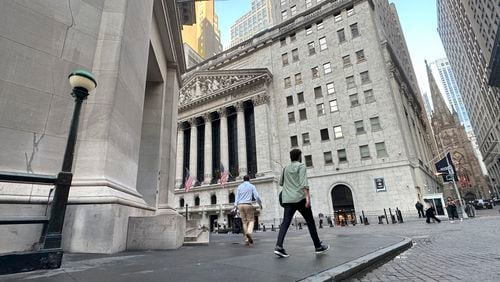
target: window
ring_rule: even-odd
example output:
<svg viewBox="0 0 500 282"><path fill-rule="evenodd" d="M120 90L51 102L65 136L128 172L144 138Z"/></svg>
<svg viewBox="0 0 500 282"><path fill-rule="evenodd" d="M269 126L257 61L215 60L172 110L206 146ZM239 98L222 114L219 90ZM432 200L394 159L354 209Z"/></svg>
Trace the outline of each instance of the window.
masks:
<svg viewBox="0 0 500 282"><path fill-rule="evenodd" d="M342 57L343 62L343 66L346 67L353 65L351 64L350 55L345 55L347 56Z"/></svg>
<svg viewBox="0 0 500 282"><path fill-rule="evenodd" d="M370 158L369 148L368 145L361 145L363 146L359 146L360 154L361 158Z"/></svg>
<svg viewBox="0 0 500 282"><path fill-rule="evenodd" d="M303 133L302 136L303 145L307 145L311 143L310 142L309 133Z"/></svg>
<svg viewBox="0 0 500 282"><path fill-rule="evenodd" d="M179 202L179 206L182 207L184 207L185 203L184 198L180 198Z"/></svg>
<svg viewBox="0 0 500 282"><path fill-rule="evenodd" d="M293 100L293 96L290 96L286 97L286 100L287 106L293 106L294 104Z"/></svg>
<svg viewBox="0 0 500 282"><path fill-rule="evenodd" d="M350 8L348 8L347 11L347 15L348 17L353 15L354 13L354 8L352 7Z"/></svg>
<svg viewBox="0 0 500 282"><path fill-rule="evenodd" d="M235 196L234 192L232 192L230 193L228 199L229 197L229 203L234 203L235 201Z"/></svg>
<svg viewBox="0 0 500 282"><path fill-rule="evenodd" d="M355 83L354 76L348 76L350 77L346 77L346 81L347 87L348 89L353 88L356 86Z"/></svg>
<svg viewBox="0 0 500 282"><path fill-rule="evenodd" d="M335 126L333 127L334 131L334 137L335 139L342 138L343 138L343 135L341 126L339 125L340 126Z"/></svg>
<svg viewBox="0 0 500 282"><path fill-rule="evenodd" d="M306 35L308 35L312 34L312 26L307 26L305 29Z"/></svg>
<svg viewBox="0 0 500 282"><path fill-rule="evenodd" d="M212 194L211 197L211 204L213 205L217 204L217 198L215 194Z"/></svg>
<svg viewBox="0 0 500 282"><path fill-rule="evenodd" d="M388 155L386 151L385 142L381 142L379 143L375 143L377 153L377 157L387 157Z"/></svg>
<svg viewBox="0 0 500 282"><path fill-rule="evenodd" d="M337 100L333 100L329 102L330 106L330 112L334 112L338 111L338 107Z"/></svg>
<svg viewBox="0 0 500 282"><path fill-rule="evenodd" d="M364 91L365 103L370 103L375 102L375 99L374 94L372 89L371 89Z"/></svg>
<svg viewBox="0 0 500 282"><path fill-rule="evenodd" d="M306 120L307 118L306 109L301 109L300 108L299 113L300 120Z"/></svg>
<svg viewBox="0 0 500 282"><path fill-rule="evenodd" d="M332 72L331 67L331 66L330 62L323 64L324 74L328 74Z"/></svg>
<svg viewBox="0 0 500 282"><path fill-rule="evenodd" d="M316 26L317 30L322 30L324 28L323 21L320 21L316 23Z"/></svg>
<svg viewBox="0 0 500 282"><path fill-rule="evenodd" d="M284 77L284 87L287 88L291 87L291 81L290 77L286 77L285 79Z"/></svg>
<svg viewBox="0 0 500 282"><path fill-rule="evenodd" d="M291 123L295 123L295 116L294 112L289 112L288 115L288 122Z"/></svg>
<svg viewBox="0 0 500 282"><path fill-rule="evenodd" d="M306 155L305 157L304 155L305 161L306 168L307 167L313 167L313 163L312 156L310 155Z"/></svg>
<svg viewBox="0 0 500 282"><path fill-rule="evenodd" d="M305 0L306 8L310 8L312 5L312 0Z"/></svg>
<svg viewBox="0 0 500 282"><path fill-rule="evenodd" d="M299 58L298 49L293 49L292 52L292 58L293 62L295 62L299 60Z"/></svg>
<svg viewBox="0 0 500 282"><path fill-rule="evenodd" d="M316 53L315 50L315 44L314 42L310 42L309 44L308 42L308 47L309 55L314 55Z"/></svg>
<svg viewBox="0 0 500 282"><path fill-rule="evenodd" d="M194 204L195 206L199 206L200 204L200 200L199 196L196 196L194 200Z"/></svg>
<svg viewBox="0 0 500 282"><path fill-rule="evenodd" d="M289 54L286 53L282 54L282 66L287 66L289 63L288 59L288 55Z"/></svg>
<svg viewBox="0 0 500 282"><path fill-rule="evenodd" d="M354 38L360 36L359 31L357 23L350 25L351 33L352 37Z"/></svg>
<svg viewBox="0 0 500 282"><path fill-rule="evenodd" d="M315 67L311 69L312 73L312 77L315 78L319 78L320 76L319 72L319 68L317 67Z"/></svg>
<svg viewBox="0 0 500 282"><path fill-rule="evenodd" d="M302 103L304 103L304 97L303 92L299 92L298 94L297 92L297 99L299 104Z"/></svg>
<svg viewBox="0 0 500 282"><path fill-rule="evenodd" d="M286 37L282 38L280 40L280 46L282 47L286 45Z"/></svg>
<svg viewBox="0 0 500 282"><path fill-rule="evenodd" d="M324 152L324 157L325 165L332 164L333 164L333 161L332 152Z"/></svg>
<svg viewBox="0 0 500 282"><path fill-rule="evenodd" d="M370 123L372 132L373 131L377 131L382 129L381 126L379 119L379 117L372 117L374 118L370 118Z"/></svg>
<svg viewBox="0 0 500 282"><path fill-rule="evenodd" d="M344 29L341 29L337 31L337 32L339 43L342 43L346 41L345 32L344 34Z"/></svg>
<svg viewBox="0 0 500 282"><path fill-rule="evenodd" d="M328 48L327 46L326 37L323 37L319 39L320 49L320 51L326 50Z"/></svg>
<svg viewBox="0 0 500 282"><path fill-rule="evenodd" d="M334 15L334 21L337 22L341 21L342 19L342 17L341 13L337 13L339 14Z"/></svg>
<svg viewBox="0 0 500 282"><path fill-rule="evenodd" d="M316 87L315 86L314 91L315 97L316 99L321 98L323 97L322 92L322 90L320 86Z"/></svg>
<svg viewBox="0 0 500 282"><path fill-rule="evenodd" d="M343 162L347 162L347 158L346 151L345 149L339 149L341 150L337 150L337 152L339 163Z"/></svg>
<svg viewBox="0 0 500 282"><path fill-rule="evenodd" d="M364 125L362 120L358 120L360 121L355 121L355 124L356 134L364 134L365 132Z"/></svg>
<svg viewBox="0 0 500 282"><path fill-rule="evenodd" d="M366 60L364 53L364 51L362 50L360 50L356 52L357 61L358 63L362 62Z"/></svg>
<svg viewBox="0 0 500 282"><path fill-rule="evenodd" d="M325 114L324 105L322 102L321 104L317 104L317 115L320 116Z"/></svg>
<svg viewBox="0 0 500 282"><path fill-rule="evenodd" d="M298 147L298 137L296 136L292 136L290 137L291 147Z"/></svg>
<svg viewBox="0 0 500 282"><path fill-rule="evenodd" d="M302 84L302 82L301 73L297 73L296 75L295 73L295 84L297 85Z"/></svg>
<svg viewBox="0 0 500 282"><path fill-rule="evenodd" d="M355 107L360 105L358 97L358 94L351 94L353 95L349 95L349 99L350 101L351 107Z"/></svg>
<svg viewBox="0 0 500 282"><path fill-rule="evenodd" d="M328 83L326 84L327 92L330 96L330 94L334 94L335 92L335 90L333 82Z"/></svg>
<svg viewBox="0 0 500 282"><path fill-rule="evenodd" d="M290 37L290 42L292 42L296 41L296 35L297 34L293 33L289 35Z"/></svg>
<svg viewBox="0 0 500 282"><path fill-rule="evenodd" d="M321 141L328 141L329 139L329 133L327 128L323 129L320 130Z"/></svg>
<svg viewBox="0 0 500 282"><path fill-rule="evenodd" d="M370 80L369 76L368 71L367 71L360 73L360 75L362 84L365 84L370 82Z"/></svg>
<svg viewBox="0 0 500 282"><path fill-rule="evenodd" d="M297 12L296 6L295 5L290 7L291 12L291 16L294 16Z"/></svg>
<svg viewBox="0 0 500 282"><path fill-rule="evenodd" d="M286 20L288 16L287 11L288 10L285 10L281 12L282 20Z"/></svg>

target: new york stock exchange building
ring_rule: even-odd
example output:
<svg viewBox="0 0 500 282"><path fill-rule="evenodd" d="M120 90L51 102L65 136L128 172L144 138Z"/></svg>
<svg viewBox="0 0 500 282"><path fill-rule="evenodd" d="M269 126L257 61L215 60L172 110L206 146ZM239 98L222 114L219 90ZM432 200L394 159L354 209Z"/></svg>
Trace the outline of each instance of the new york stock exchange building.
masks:
<svg viewBox="0 0 500 282"><path fill-rule="evenodd" d="M294 148L301 148L309 179L313 214L332 217L335 222L359 222L363 211L371 222L387 208L402 210L403 216L416 216L415 202L427 197L439 197L442 190L432 170L432 138L415 77L394 8L385 1L325 1L324 5L318 5L283 21L248 40L209 59L190 69L184 76L179 98L179 114L177 138L176 183L173 203L180 214L188 212L189 217L212 229L216 224L232 226L233 217L230 212L234 204L236 190L244 175L249 174L263 201L263 209L257 209L255 225L278 226L284 214L277 197L281 189L278 184L282 168L290 162L289 151ZM221 170L227 170L230 176L227 185L220 185ZM185 191L185 180L191 176L194 180L194 186Z"/></svg>

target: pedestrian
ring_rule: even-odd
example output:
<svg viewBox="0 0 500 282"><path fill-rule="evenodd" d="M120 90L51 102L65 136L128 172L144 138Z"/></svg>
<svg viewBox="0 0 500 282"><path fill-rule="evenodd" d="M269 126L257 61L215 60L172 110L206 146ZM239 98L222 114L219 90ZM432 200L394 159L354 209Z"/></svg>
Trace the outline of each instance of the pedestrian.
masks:
<svg viewBox="0 0 500 282"><path fill-rule="evenodd" d="M455 218L458 219L459 219L457 209L457 207L454 200L450 197L448 197L446 207L450 221L452 221L452 223Z"/></svg>
<svg viewBox="0 0 500 282"><path fill-rule="evenodd" d="M424 200L426 209L425 213L426 215L426 221L429 225L430 222L430 219L432 219L438 222L439 223L442 221L435 216L435 209L430 200L426 199Z"/></svg>
<svg viewBox="0 0 500 282"><path fill-rule="evenodd" d="M250 183L250 179L248 175L243 176L243 183L238 186L234 205L238 207L243 226L243 233L245 240L245 245L249 246L253 244L252 232L254 227L254 216L255 212L254 208L252 204L252 200L255 199L259 204L262 209L262 205L260 197L254 185Z"/></svg>
<svg viewBox="0 0 500 282"><path fill-rule="evenodd" d="M317 254L321 253L329 249L331 246L322 244L317 233L316 227L311 207L309 188L305 165L301 161L302 152L298 149L294 149L290 151L291 163L284 168L281 175L280 184L283 188L281 193L282 205L284 208L284 212L283 221L280 228L275 249L274 252L277 256L285 258L289 256L283 247L284 240L289 227L295 213L298 210L305 220Z"/></svg>
<svg viewBox="0 0 500 282"><path fill-rule="evenodd" d="M419 218L424 218L425 216L424 211L424 207L420 201L417 201L415 205L416 209L417 209Z"/></svg>

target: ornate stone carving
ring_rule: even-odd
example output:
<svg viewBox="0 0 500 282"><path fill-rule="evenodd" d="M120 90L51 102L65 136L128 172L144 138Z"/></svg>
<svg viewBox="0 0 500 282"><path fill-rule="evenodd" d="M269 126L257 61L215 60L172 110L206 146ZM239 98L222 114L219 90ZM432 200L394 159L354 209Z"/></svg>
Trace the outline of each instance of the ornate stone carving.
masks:
<svg viewBox="0 0 500 282"><path fill-rule="evenodd" d="M205 112L207 113L203 113L201 117L202 117L202 118L205 122L206 123L211 121L211 113L209 112Z"/></svg>
<svg viewBox="0 0 500 282"><path fill-rule="evenodd" d="M227 117L227 109L225 108L221 108L217 110L217 114L218 113L220 117Z"/></svg>
<svg viewBox="0 0 500 282"><path fill-rule="evenodd" d="M239 101L241 102L237 102L234 106L237 112L242 112L244 111L244 107L243 102Z"/></svg>
<svg viewBox="0 0 500 282"><path fill-rule="evenodd" d="M257 106L269 103L270 97L267 95L258 95L252 98L252 103L253 101L254 106Z"/></svg>

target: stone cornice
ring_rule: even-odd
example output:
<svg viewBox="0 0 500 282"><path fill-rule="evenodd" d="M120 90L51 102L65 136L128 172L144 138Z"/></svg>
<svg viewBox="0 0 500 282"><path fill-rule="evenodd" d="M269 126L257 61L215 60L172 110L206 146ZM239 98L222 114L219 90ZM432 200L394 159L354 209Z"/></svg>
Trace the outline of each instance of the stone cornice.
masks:
<svg viewBox="0 0 500 282"><path fill-rule="evenodd" d="M244 69L242 70L227 70L205 71L200 71L195 73L188 79L184 80L184 86L181 88L179 96L179 112L181 112L222 96L232 93L234 97L238 96L235 90L240 90L250 88L265 88L267 83L273 78L268 69Z"/></svg>

